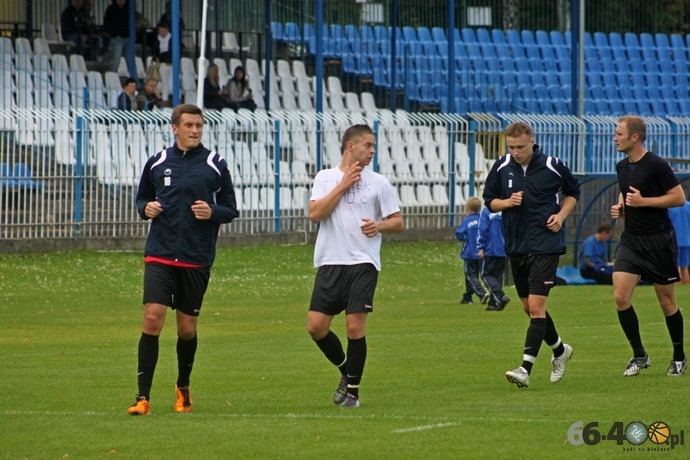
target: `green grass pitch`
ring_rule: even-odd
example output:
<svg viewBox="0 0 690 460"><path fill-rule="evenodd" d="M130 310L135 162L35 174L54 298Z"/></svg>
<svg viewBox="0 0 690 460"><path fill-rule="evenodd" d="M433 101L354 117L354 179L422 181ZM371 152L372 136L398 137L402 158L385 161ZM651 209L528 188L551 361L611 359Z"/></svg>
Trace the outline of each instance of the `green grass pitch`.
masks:
<svg viewBox="0 0 690 460"><path fill-rule="evenodd" d="M174 314L168 314L151 397L152 414L141 418L125 415L136 394L136 352L142 317L141 297L143 266L142 253L73 252L0 256L0 459L178 458L299 459L617 458L661 455L665 458L687 458L690 453L689 376L670 378L665 375L672 351L667 329L652 287L640 286L633 299L652 366L633 379L621 375L632 353L617 320L610 286L556 287L549 297L549 308L562 338L574 347L574 356L561 383L549 383L551 350L544 345L532 373L530 388L519 390L505 380L504 373L520 364L527 322L513 287L505 288L512 301L504 312L486 312L483 305L458 305L463 285L458 243L451 242L383 243L381 273L373 312L367 324L368 358L361 388L361 408L350 411L333 406L330 399L340 377L306 334L305 319L314 276L311 245L220 248L199 322L199 347L192 377L193 413L173 413L176 371ZM618 429L638 420L647 427L658 420L667 424L672 435L685 435L682 445L631 444ZM575 445L568 441L569 428L578 422L589 425L587 443ZM681 309L689 303L690 286L677 286ZM337 316L333 329L343 339L344 320Z"/></svg>

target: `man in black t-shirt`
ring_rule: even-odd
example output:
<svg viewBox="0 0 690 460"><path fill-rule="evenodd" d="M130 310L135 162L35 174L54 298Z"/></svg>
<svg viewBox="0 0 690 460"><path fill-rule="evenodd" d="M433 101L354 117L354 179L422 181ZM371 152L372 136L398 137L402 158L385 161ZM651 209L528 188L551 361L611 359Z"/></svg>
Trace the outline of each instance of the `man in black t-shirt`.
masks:
<svg viewBox="0 0 690 460"><path fill-rule="evenodd" d="M620 190L619 200L611 209L611 218L625 217L625 226L615 261L613 275L614 297L621 326L635 354L629 361L623 376L634 376L649 366L650 360L642 344L637 316L632 305L632 294L642 275L649 278L654 284L657 297L664 315L673 346L673 357L667 372L669 376L683 375L687 366L687 360L683 345L683 319L676 302L675 283L680 280L676 261L677 245L674 230L666 209L685 205L685 194L668 163L653 152L647 151L643 145L646 137L646 125L640 117L628 116L620 118L614 139L618 151L625 153L627 157L618 162L616 166Z"/></svg>

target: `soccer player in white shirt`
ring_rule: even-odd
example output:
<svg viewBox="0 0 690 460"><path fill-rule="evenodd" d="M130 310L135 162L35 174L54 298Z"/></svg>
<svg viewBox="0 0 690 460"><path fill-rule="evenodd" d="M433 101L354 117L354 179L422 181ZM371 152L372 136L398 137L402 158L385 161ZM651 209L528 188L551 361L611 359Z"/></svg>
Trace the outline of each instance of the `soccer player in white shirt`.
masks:
<svg viewBox="0 0 690 460"><path fill-rule="evenodd" d="M320 223L314 254L314 265L317 269L307 320L308 332L329 361L339 368L341 375L340 383L334 394L333 402L342 407L359 407L359 388L367 353L365 330L367 316L373 309L373 300L380 268L380 250L383 233L401 233L405 227L395 191L387 178L365 167L370 164L375 153L375 134L368 125L353 125L344 132L341 145L342 158L338 167L319 171L315 178L309 204L309 218L314 223ZM346 314L347 350L346 354L340 340L330 328L332 318L344 310Z"/></svg>

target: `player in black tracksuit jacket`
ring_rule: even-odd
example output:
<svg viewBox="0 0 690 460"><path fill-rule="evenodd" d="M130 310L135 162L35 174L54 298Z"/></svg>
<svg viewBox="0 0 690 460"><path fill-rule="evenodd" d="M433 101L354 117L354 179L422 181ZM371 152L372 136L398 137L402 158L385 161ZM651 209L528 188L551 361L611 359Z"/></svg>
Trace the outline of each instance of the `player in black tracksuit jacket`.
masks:
<svg viewBox="0 0 690 460"><path fill-rule="evenodd" d="M524 191L522 205L505 209L501 214L505 232L506 254L562 254L566 252L566 241L564 228L555 233L548 229L545 223L550 216L560 211L559 193L579 199L580 193L579 181L574 177L567 166L557 158L548 156L541 151L535 143L532 158L526 171L509 155L505 155L497 160L486 180L483 196L486 206L495 198L504 199L510 197L513 192Z"/></svg>
<svg viewBox="0 0 690 460"><path fill-rule="evenodd" d="M191 412L192 404L189 382L197 348L197 323L216 253L216 244L220 225L231 221L239 215L227 162L222 157L204 147L201 142L204 125L203 110L191 104L181 104L174 109L171 118L176 144L150 157L144 167L137 192L136 203L140 216L151 221L145 252L144 287L143 291L144 319L138 349L137 384L139 389L135 402L127 411L129 415L144 415L150 412L149 398L159 353L159 337L164 326L167 308L175 310L177 330L177 345L178 375L176 383L175 412Z"/></svg>
<svg viewBox="0 0 690 460"><path fill-rule="evenodd" d="M565 367L572 354L572 346L563 343L547 310L547 299L550 288L554 286L560 254L565 253L566 245L564 225L567 217L575 206L580 195L580 185L567 166L558 159L543 154L535 143L531 126L521 121L508 125L505 133L509 154L501 157L496 161L487 177L483 194L486 206L493 212L502 211L505 239L505 250L509 258L516 289L524 310L530 317L524 348L522 366L506 373L508 381L520 387L528 387L531 369L543 340L553 349L551 383L559 382L565 373ZM560 194L565 196L561 203Z"/></svg>
<svg viewBox="0 0 690 460"><path fill-rule="evenodd" d="M201 144L186 152L181 151L176 144L150 157L143 170L137 196L137 207L140 216L145 219L144 209L149 201L158 200L165 211L152 220L144 255L207 266L211 266L214 260L217 236L221 224L230 222L239 215L229 170L226 161L216 153L209 150ZM213 212L210 220L197 220L189 207L197 200L201 200L210 204ZM176 228L177 232L170 232L170 228Z"/></svg>

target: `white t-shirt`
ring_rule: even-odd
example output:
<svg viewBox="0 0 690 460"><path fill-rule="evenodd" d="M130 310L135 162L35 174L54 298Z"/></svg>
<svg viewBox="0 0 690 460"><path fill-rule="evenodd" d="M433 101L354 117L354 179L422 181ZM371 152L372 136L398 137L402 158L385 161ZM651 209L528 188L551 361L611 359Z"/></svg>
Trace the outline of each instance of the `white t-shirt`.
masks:
<svg viewBox="0 0 690 460"><path fill-rule="evenodd" d="M396 192L387 178L366 168L361 172L361 180L342 196L341 200L330 215L321 220L314 251L314 266L319 267L323 265L351 265L370 262L380 271L380 250L382 238L381 233L372 238L363 235L360 227L363 223L362 218L378 221L392 214L400 211ZM343 173L338 167L319 171L315 178L310 200L318 200L329 194L343 178Z"/></svg>

